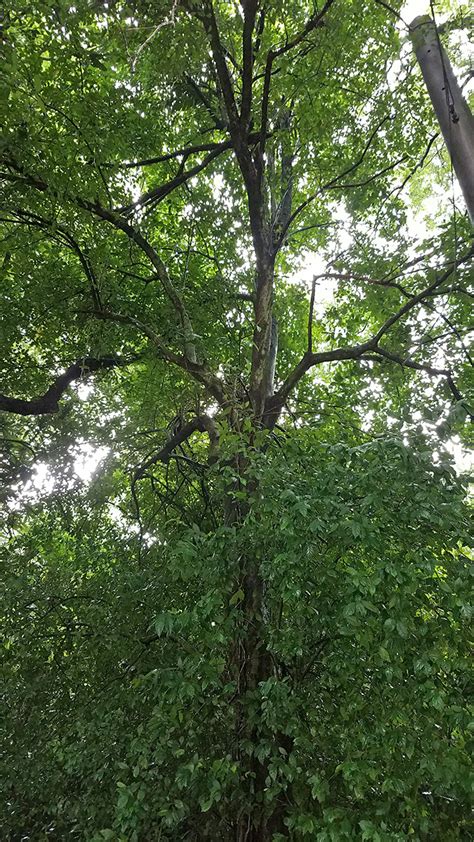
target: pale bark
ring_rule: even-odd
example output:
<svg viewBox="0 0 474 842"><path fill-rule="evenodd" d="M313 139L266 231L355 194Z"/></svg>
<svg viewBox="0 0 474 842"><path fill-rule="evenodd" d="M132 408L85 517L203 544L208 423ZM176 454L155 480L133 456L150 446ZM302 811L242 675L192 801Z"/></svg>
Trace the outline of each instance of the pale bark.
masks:
<svg viewBox="0 0 474 842"><path fill-rule="evenodd" d="M410 26L411 38L427 89L462 191L471 221L474 225L474 118L463 96L447 55L441 44L434 21L427 15L415 18Z"/></svg>

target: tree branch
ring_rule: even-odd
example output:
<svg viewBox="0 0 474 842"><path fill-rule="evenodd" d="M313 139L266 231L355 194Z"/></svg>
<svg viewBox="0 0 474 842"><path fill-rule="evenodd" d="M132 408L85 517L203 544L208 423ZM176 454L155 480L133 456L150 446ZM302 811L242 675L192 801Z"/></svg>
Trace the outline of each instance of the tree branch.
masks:
<svg viewBox="0 0 474 842"><path fill-rule="evenodd" d="M0 410L24 416L56 413L59 409L59 401L72 382L79 379L92 372L129 365L137 361L138 357L131 359L124 359L116 357L107 357L99 358L85 357L68 367L64 373L56 378L52 384L43 395L29 400L11 397L0 394Z"/></svg>
<svg viewBox="0 0 474 842"><path fill-rule="evenodd" d="M308 321L308 330L307 351L312 354L313 340L313 317L315 300L316 282L318 276L314 275L313 274L310 302Z"/></svg>
<svg viewBox="0 0 474 842"><path fill-rule="evenodd" d="M13 224L25 224L29 226L35 227L46 232L53 240L56 240L72 250L78 258L90 286L90 291L94 306L98 309L102 308L99 286L95 274L93 266L89 258L80 247L77 241L68 230L54 220L45 218L33 212L20 209L16 209L11 212L19 219L14 219L8 220Z"/></svg>
<svg viewBox="0 0 474 842"><path fill-rule="evenodd" d="M235 139L235 133L239 125L239 118L231 76L229 71L220 37L212 1L212 0L206 4L206 9L201 18L209 38L219 81L221 88L232 137Z"/></svg>
<svg viewBox="0 0 474 842"><path fill-rule="evenodd" d="M184 184L204 169L215 159L225 151L231 148L231 142L221 144L207 155L201 163L197 164L190 169L180 173L165 183L159 185L143 194L135 201L118 209L117 212L128 216L139 206L144 207L153 204L157 204L165 198L178 187Z"/></svg>
<svg viewBox="0 0 474 842"><path fill-rule="evenodd" d="M133 478L133 484L145 476L148 469L159 462L167 463L173 454L174 450L181 444L189 439L194 432L208 432L211 444L211 450L215 452L218 442L218 432L214 420L208 415L204 414L197 416L182 426L180 430L175 433L158 452L143 463L135 472Z"/></svg>
<svg viewBox="0 0 474 842"><path fill-rule="evenodd" d="M225 402L225 396L222 383L219 378L207 369L205 365L193 361L185 356L176 354L166 346L161 338L151 327L131 316L106 310L86 311L97 318L115 322L129 324L135 327L151 341L154 347L162 359L175 365L186 371L196 380L201 383L214 398L221 404Z"/></svg>
<svg viewBox="0 0 474 842"><path fill-rule="evenodd" d="M223 151L232 147L232 142L229 140L219 142L211 142L184 147L172 152L149 158L136 160L118 164L109 163L102 166L115 167L121 169L131 169L149 166L170 161L180 157L186 159L195 154L220 150Z"/></svg>
<svg viewBox="0 0 474 842"><path fill-rule="evenodd" d="M356 162L329 181L324 184L314 193L301 203L289 217L285 226L282 230L278 243L278 247L280 247L285 238L287 232L293 222L300 214L307 207L319 196L326 190L350 188L356 186L361 186L374 180L400 163L400 160L388 166L381 171L369 177L368 180L359 184L347 184L341 185L337 184L340 180L354 171L362 164L377 134L390 117L385 115L371 133L359 157Z"/></svg>
<svg viewBox="0 0 474 842"><path fill-rule="evenodd" d="M317 12L310 18L305 26L295 38L275 50L271 49L268 53L265 67L264 78L264 83L261 107L261 120L260 153L262 160L264 153L268 119L268 109L272 72L273 74L273 62L278 58L292 49L300 43L315 29L320 26L324 25L324 18L335 0L327 0L320 12Z"/></svg>
<svg viewBox="0 0 474 842"><path fill-rule="evenodd" d="M465 254L458 259L452 262L450 266L442 275L438 277L427 287L419 293L411 297L397 312L387 319L373 338L374 346L377 346L380 340L390 329L395 323L424 299L432 294L448 278L452 275L456 268L469 260L474 254L474 244Z"/></svg>
<svg viewBox="0 0 474 842"><path fill-rule="evenodd" d="M452 393L460 395L452 379L452 371L445 369L437 369L427 364L407 360L379 346L380 340L399 319L430 295L455 271L457 267L468 261L474 253L474 244L466 254L451 263L448 269L427 287L418 294L413 296L395 313L389 317L373 337L365 342L351 347L315 353L308 349L300 361L286 379L278 391L267 400L265 408L265 422L267 426L272 426L276 421L280 412L288 397L301 379L311 367L322 363L343 360L360 359L367 353L378 354L408 367L418 370L423 370L430 374L446 376ZM311 338L308 327L308 339Z"/></svg>
<svg viewBox="0 0 474 842"><path fill-rule="evenodd" d="M258 4L258 0L247 0L243 3L244 13L244 21L242 41L242 90L240 120L241 125L248 131L250 120L252 101L253 73L254 56L253 49L253 34Z"/></svg>
<svg viewBox="0 0 474 842"><path fill-rule="evenodd" d="M197 359L194 338L195 334L188 314L180 295L172 283L165 265L154 248L144 236L132 226L128 220L117 212L105 208L98 202L92 202L77 196L66 196L67 200L101 219L110 223L116 228L124 232L146 255L154 267L164 290L178 315L183 332L183 342L186 356L191 363L196 363ZM48 192L49 188L47 183L27 173L14 161L10 159L6 162L16 174L1 174L6 178L16 183L24 184L42 192Z"/></svg>

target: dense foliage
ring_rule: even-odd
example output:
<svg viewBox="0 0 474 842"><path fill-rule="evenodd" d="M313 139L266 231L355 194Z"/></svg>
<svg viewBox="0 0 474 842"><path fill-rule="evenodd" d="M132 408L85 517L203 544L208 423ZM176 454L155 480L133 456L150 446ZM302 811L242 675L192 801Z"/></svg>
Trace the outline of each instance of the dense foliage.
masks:
<svg viewBox="0 0 474 842"><path fill-rule="evenodd" d="M240 842L470 839L469 597L472 592L466 474L454 468L452 452L467 447L471 364L468 341L472 249L470 229L410 46L399 4L340 2L175 2L14 2L1 20L0 266L2 283L0 433L2 602L1 835L4 840L234 840ZM461 76L466 19L462 9L448 7L442 35Z"/></svg>

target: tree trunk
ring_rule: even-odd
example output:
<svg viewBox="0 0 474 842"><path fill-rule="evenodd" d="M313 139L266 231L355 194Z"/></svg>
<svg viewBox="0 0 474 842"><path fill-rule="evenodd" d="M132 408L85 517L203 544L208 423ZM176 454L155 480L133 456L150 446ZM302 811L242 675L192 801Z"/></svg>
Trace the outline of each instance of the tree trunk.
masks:
<svg viewBox="0 0 474 842"><path fill-rule="evenodd" d="M243 596L237 608L239 612L232 655L231 671L236 682L235 707L235 755L240 767L242 789L245 794L245 802L235 821L235 842L270 842L276 832L285 834L284 814L280 808L265 808L265 792L269 771L268 762L259 760L255 753L263 737L262 714L259 701L260 685L275 674L275 663L267 645L265 600L265 582L261 572L261 561L257 548L256 552L241 559L237 573L236 590L243 591ZM239 528L250 511L258 491L255 480L246 476L247 460L235 460L239 479L234 482L234 491L241 478L246 480L247 501L229 505L226 515L227 522ZM274 734L272 738L287 750L291 749L287 735ZM254 752L250 755L241 748L244 741L252 745Z"/></svg>
<svg viewBox="0 0 474 842"><path fill-rule="evenodd" d="M461 188L471 220L474 225L474 120L453 72L449 59L440 42L435 23L429 16L425 15L416 18L410 25L411 38L427 89Z"/></svg>

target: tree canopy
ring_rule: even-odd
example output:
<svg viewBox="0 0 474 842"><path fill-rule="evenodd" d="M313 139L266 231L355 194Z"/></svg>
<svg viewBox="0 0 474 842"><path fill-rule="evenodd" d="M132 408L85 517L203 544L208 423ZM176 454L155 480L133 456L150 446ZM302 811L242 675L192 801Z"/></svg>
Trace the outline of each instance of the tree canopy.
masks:
<svg viewBox="0 0 474 842"><path fill-rule="evenodd" d="M2 283L0 428L2 611L2 838L136 842L163 840L441 840L471 839L468 685L470 568L467 475L452 458L469 446L473 366L469 345L473 235L412 49L401 3L287 0L134 0L13 1L1 20L0 262ZM438 5L439 33L468 92L466 9Z"/></svg>

